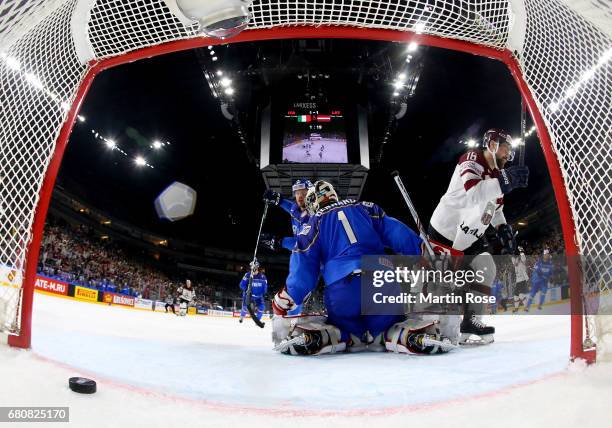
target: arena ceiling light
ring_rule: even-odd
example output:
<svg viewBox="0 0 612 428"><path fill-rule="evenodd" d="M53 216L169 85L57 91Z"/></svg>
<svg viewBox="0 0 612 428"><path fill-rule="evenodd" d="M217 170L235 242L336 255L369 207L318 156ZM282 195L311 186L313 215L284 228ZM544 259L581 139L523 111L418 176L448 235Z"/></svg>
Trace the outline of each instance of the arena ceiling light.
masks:
<svg viewBox="0 0 612 428"><path fill-rule="evenodd" d="M134 160L137 166L145 166L147 163L145 159L141 156L137 156Z"/></svg>
<svg viewBox="0 0 612 428"><path fill-rule="evenodd" d="M11 69L15 71L19 71L21 66L19 61L16 59L12 57L6 57L5 62L7 66Z"/></svg>
<svg viewBox="0 0 612 428"><path fill-rule="evenodd" d="M163 0L167 5L174 15L178 17L180 21L187 25L191 25L196 22L199 23L203 33L208 36L223 39L231 37L243 31L247 26L250 19L249 6L253 0Z"/></svg>

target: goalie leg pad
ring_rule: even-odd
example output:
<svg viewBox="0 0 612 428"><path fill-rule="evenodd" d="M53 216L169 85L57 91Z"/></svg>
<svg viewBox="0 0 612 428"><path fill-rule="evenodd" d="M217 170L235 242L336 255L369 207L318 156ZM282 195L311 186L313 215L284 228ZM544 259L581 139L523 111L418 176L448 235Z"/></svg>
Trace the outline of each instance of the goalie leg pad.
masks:
<svg viewBox="0 0 612 428"><path fill-rule="evenodd" d="M332 353L342 352L346 350L346 343L340 340L341 334L340 330L336 327L332 325L323 323L317 320L310 320L296 323L292 332L288 338L275 347L276 350L289 355L318 355Z"/></svg>
<svg viewBox="0 0 612 428"><path fill-rule="evenodd" d="M187 313L187 303L185 302L181 302L180 305L179 313L181 316L185 316Z"/></svg>
<svg viewBox="0 0 612 428"><path fill-rule="evenodd" d="M387 350L395 353L412 354L434 354L447 352L455 347L448 338L441 336L435 323L424 323L423 321L410 319L393 325L385 334L385 345Z"/></svg>

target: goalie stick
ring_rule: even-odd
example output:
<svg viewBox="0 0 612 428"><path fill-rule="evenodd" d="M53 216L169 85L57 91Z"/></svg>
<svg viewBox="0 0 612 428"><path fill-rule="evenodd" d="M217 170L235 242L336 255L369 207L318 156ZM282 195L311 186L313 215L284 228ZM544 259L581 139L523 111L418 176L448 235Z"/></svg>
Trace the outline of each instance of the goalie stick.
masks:
<svg viewBox="0 0 612 428"><path fill-rule="evenodd" d="M252 306L251 302L252 294L252 284L256 259L257 252L262 229L267 213L268 207L268 203L265 203L264 209L260 225L255 248L254 253L253 260L251 264L251 274L249 277L246 293L246 299L245 303L248 311L255 324L263 329L266 324L256 317L256 312Z"/></svg>

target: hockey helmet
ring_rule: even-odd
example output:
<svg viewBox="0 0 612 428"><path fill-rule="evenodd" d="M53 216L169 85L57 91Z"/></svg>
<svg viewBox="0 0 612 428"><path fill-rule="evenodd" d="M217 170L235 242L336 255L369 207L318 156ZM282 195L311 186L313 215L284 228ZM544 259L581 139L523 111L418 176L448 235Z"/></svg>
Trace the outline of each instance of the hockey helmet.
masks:
<svg viewBox="0 0 612 428"><path fill-rule="evenodd" d="M513 141L509 133L502 129L496 128L492 128L485 132L482 145L484 149L490 151L489 144L491 141L496 142L498 146L505 143L510 146L510 151L508 160L511 161L514 159L514 148ZM496 154L493 151L492 154Z"/></svg>
<svg viewBox="0 0 612 428"><path fill-rule="evenodd" d="M315 213L321 208L329 204L329 203L338 201L338 196L333 186L328 182L320 180L320 181L315 182L313 186L309 188L306 197L306 206L311 215Z"/></svg>
<svg viewBox="0 0 612 428"><path fill-rule="evenodd" d="M249 265L251 270L254 271L254 270L258 270L260 266L259 261L258 263L257 259L253 259L255 260L251 261Z"/></svg>
<svg viewBox="0 0 612 428"><path fill-rule="evenodd" d="M294 193L298 190L308 189L309 188L313 186L312 182L310 180L306 179L297 179L293 185L292 188L292 192Z"/></svg>

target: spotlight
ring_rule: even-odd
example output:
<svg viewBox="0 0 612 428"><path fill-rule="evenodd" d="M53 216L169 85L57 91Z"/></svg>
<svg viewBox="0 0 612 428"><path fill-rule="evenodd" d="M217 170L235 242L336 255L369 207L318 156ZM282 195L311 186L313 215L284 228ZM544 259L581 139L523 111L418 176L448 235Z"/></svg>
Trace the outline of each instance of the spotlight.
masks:
<svg viewBox="0 0 612 428"><path fill-rule="evenodd" d="M152 145L153 148L157 150L161 148L164 145L159 141L154 141Z"/></svg>
<svg viewBox="0 0 612 428"><path fill-rule="evenodd" d="M231 80L227 78L224 78L220 80L220 82L221 86L225 87L229 87L231 84Z"/></svg>
<svg viewBox="0 0 612 428"><path fill-rule="evenodd" d="M111 149L111 150L116 148L116 143L112 140L105 140L105 143L108 148Z"/></svg>
<svg viewBox="0 0 612 428"><path fill-rule="evenodd" d="M146 165L146 161L143 157L139 156L137 156L134 160L137 166L142 166Z"/></svg>
<svg viewBox="0 0 612 428"><path fill-rule="evenodd" d="M414 41L409 44L407 49L409 53L410 52L415 52L418 48L418 44Z"/></svg>
<svg viewBox="0 0 612 428"><path fill-rule="evenodd" d="M217 56L213 56L212 59L212 61L217 61L218 60Z"/></svg>
<svg viewBox="0 0 612 428"><path fill-rule="evenodd" d="M7 57L5 61L7 66L11 69L15 71L19 71L20 69L20 64L18 60L12 57Z"/></svg>
<svg viewBox="0 0 612 428"><path fill-rule="evenodd" d="M224 92L228 95L232 95L234 93L234 89L231 87L227 87Z"/></svg>

